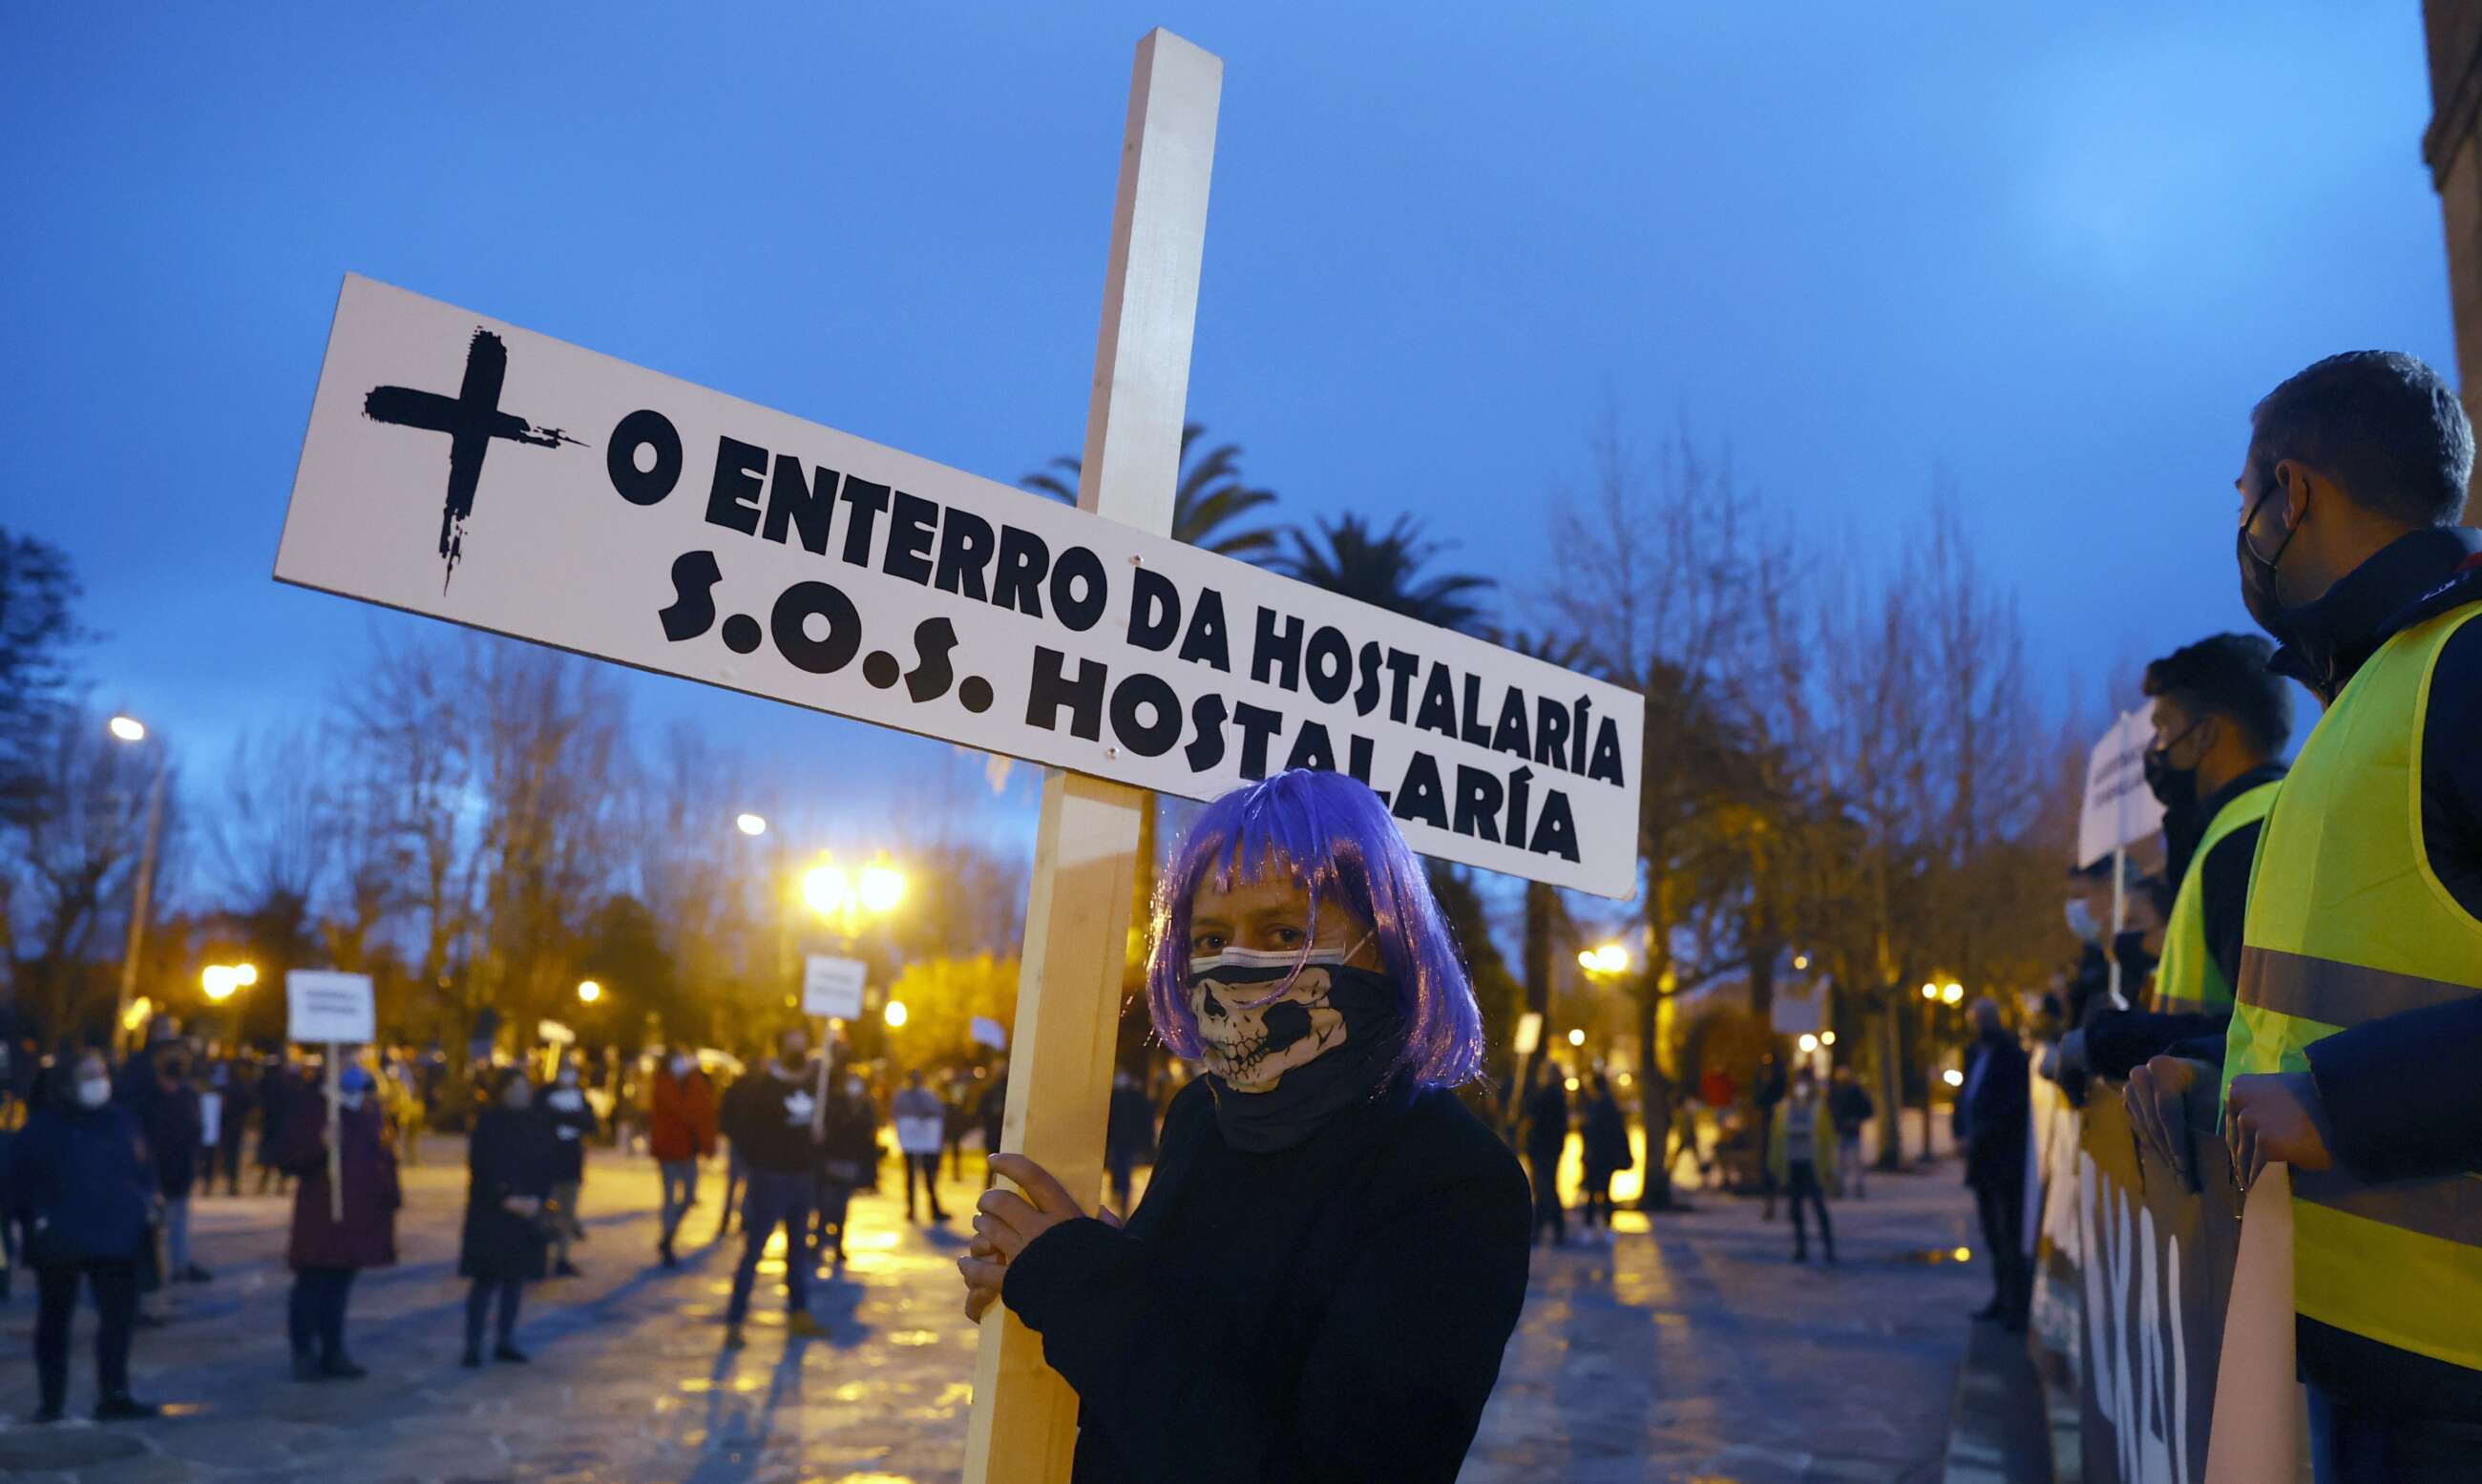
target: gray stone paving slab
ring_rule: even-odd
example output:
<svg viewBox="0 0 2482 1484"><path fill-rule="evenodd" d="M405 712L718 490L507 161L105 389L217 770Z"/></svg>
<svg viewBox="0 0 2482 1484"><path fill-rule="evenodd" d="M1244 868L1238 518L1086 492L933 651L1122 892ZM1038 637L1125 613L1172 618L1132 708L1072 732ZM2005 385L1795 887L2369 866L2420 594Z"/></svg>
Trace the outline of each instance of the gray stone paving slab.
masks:
<svg viewBox="0 0 2482 1484"><path fill-rule="evenodd" d="M710 1173L677 1270L652 1266L654 1172L643 1159L597 1159L585 1192L591 1237L578 1253L588 1276L534 1287L519 1334L535 1364L461 1370L462 1288L452 1273L464 1190L461 1150L434 1140L423 1167L409 1171L399 1269L366 1276L356 1289L349 1342L373 1374L362 1383L292 1383L283 1335L282 1200L205 1198L195 1208L196 1245L218 1281L155 1297L171 1324L139 1336L137 1388L173 1414L142 1426L30 1425L32 1302L23 1292L0 1313L0 1471L13 1484L944 1484L961 1479L976 1331L963 1319L952 1263L961 1237L908 1226L896 1199L862 1197L844 1272L812 1286L824 1340L788 1340L771 1258L745 1352L721 1350L731 1251L708 1245L722 1183ZM1627 1217L1614 1246L1538 1252L1525 1314L1464 1476L1474 1484L1914 1481L1937 1479L1966 1324L1988 1278L1980 1264L1911 1261L1919 1250L1971 1245L1969 1205L1949 1166L1874 1183L1869 1201L1836 1205L1841 1267L1793 1266L1784 1224L1760 1222L1756 1205L1717 1197L1679 1216ZM81 1316L71 1413L92 1405L88 1324ZM973 1181L945 1192L952 1210L968 1210L979 1171Z"/></svg>

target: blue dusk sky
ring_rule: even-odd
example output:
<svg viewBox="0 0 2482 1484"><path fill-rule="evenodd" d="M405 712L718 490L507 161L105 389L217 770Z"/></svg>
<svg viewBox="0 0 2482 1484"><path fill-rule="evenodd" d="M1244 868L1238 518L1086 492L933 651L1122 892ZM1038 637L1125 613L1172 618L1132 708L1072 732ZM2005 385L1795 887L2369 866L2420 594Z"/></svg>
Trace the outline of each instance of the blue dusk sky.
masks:
<svg viewBox="0 0 2482 1484"><path fill-rule="evenodd" d="M2253 400L2302 364L2341 348L2397 346L2454 372L2440 210L2417 148L2429 105L2417 5L1344 5L1145 6L16 5L0 21L0 330L11 363L0 409L0 523L65 546L84 577L98 696L148 716L210 779L233 737L311 716L347 686L373 632L427 623L274 584L269 574L340 274L350 270L1008 482L1080 443L1133 43L1159 23L1224 56L1227 68L1190 407L1293 516L1415 511L1460 565L1497 577L1513 621L1560 571L1545 520L1552 490L1584 475L1587 431L1607 396L1645 441L1686 427L1817 535L1816 560L1884 564L1946 470L1991 575L2020 592L2046 701L2090 705L2144 658L2244 618L2231 572L2231 488ZM664 678L623 679L642 725L691 718L774 771L840 757L808 812L863 832L925 790L982 792L980 768L939 745ZM997 835L1030 838L1029 769L972 808Z"/></svg>

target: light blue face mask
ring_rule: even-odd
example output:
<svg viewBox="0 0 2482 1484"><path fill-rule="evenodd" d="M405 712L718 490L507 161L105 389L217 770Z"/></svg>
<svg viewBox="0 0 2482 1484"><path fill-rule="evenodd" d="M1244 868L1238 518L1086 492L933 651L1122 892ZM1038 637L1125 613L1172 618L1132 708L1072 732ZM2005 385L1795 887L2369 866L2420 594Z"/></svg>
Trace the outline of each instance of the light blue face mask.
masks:
<svg viewBox="0 0 2482 1484"><path fill-rule="evenodd" d="M2094 917L2089 903L2082 898L2073 898L2066 902L2065 913L2068 927L2080 942L2092 945L2101 941L2101 928Z"/></svg>

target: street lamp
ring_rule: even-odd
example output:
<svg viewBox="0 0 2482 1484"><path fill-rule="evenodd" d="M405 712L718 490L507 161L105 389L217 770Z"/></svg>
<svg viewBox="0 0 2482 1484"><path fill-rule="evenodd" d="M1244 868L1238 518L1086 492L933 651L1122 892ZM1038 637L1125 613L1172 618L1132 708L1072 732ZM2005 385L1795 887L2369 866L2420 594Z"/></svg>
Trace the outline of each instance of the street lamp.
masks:
<svg viewBox="0 0 2482 1484"><path fill-rule="evenodd" d="M1925 982L1921 987L1922 997L1927 1001L1936 1001L1940 994L1940 988L1937 984Z"/></svg>
<svg viewBox="0 0 2482 1484"><path fill-rule="evenodd" d="M885 1007L884 1016L885 1025L891 1028L900 1028L907 1023L909 1016L908 1008L902 1001L889 1000Z"/></svg>
<svg viewBox="0 0 2482 1484"><path fill-rule="evenodd" d="M906 882L902 874L893 868L883 865L874 865L863 870L860 874L858 897L863 909L873 913L883 913L892 910L903 898Z"/></svg>
<svg viewBox="0 0 2482 1484"><path fill-rule="evenodd" d="M157 851L166 770L160 743L156 749L149 790L142 855L136 879L116 1014L119 1021L126 1024L136 992ZM115 715L106 725L111 736L125 743L142 744L149 735L144 723L125 715Z"/></svg>
<svg viewBox="0 0 2482 1484"><path fill-rule="evenodd" d="M1943 1002L1952 1005L1960 1003L1964 996L1964 989L1961 982L1950 980L1941 987L1941 998Z"/></svg>
<svg viewBox="0 0 2482 1484"><path fill-rule="evenodd" d="M1962 1071L1950 1067L1943 1072L1942 1079L1947 1085L1953 1088L1962 1086L1965 1080L1965 1077Z"/></svg>
<svg viewBox="0 0 2482 1484"><path fill-rule="evenodd" d="M202 992L209 1002L220 1003L228 999L240 989L256 984L258 976L254 965L244 963L236 965L210 964L204 967L200 976Z"/></svg>
<svg viewBox="0 0 2482 1484"><path fill-rule="evenodd" d="M1568 1040L1572 1048L1582 1048L1587 1040L1586 1033L1582 1028L1573 1028L1568 1032Z"/></svg>
<svg viewBox="0 0 2482 1484"><path fill-rule="evenodd" d="M769 826L765 818L756 814L744 812L738 815L735 821L737 829L746 836L756 837L764 834Z"/></svg>
<svg viewBox="0 0 2482 1484"><path fill-rule="evenodd" d="M1593 949L1581 950L1578 955L1578 963L1591 975L1618 975L1627 972L1631 965L1631 957L1628 950L1624 945L1615 942Z"/></svg>
<svg viewBox="0 0 2482 1484"><path fill-rule="evenodd" d="M1803 1033L1798 1040L1799 1049L1805 1055L1816 1053L1822 1044L1819 1036L1812 1033Z"/></svg>
<svg viewBox="0 0 2482 1484"><path fill-rule="evenodd" d="M582 1003L594 1004L603 995L603 987L596 981L590 978L581 981L576 988L577 997Z"/></svg>

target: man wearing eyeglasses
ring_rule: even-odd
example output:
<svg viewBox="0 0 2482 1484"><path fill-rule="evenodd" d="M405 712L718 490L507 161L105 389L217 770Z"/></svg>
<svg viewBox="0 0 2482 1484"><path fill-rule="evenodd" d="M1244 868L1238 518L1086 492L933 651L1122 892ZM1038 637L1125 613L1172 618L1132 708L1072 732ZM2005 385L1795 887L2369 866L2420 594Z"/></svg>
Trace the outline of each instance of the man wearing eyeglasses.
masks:
<svg viewBox="0 0 2482 1484"><path fill-rule="evenodd" d="M2462 528L2474 440L2455 392L2425 364L2403 353L2360 351L2324 359L2284 382L2257 406L2240 489L2237 562L2251 614L2281 643L2272 666L2308 684L2328 705L2268 813L2253 872L2226 1064L2225 1128L2244 1181L2276 1159L2292 1166L2298 1366L2310 1389L2313 1460L2320 1482L2482 1478L2482 533Z"/></svg>

